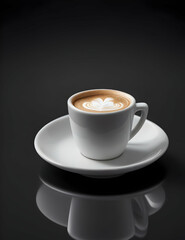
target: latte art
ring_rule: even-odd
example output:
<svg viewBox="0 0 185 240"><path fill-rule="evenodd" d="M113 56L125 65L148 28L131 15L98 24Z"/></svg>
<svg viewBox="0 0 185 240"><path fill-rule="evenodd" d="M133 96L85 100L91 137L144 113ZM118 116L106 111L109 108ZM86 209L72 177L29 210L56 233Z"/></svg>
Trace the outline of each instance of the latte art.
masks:
<svg viewBox="0 0 185 240"><path fill-rule="evenodd" d="M93 100L90 102L85 102L83 103L83 107L86 109L97 111L105 111L118 110L122 108L123 108L123 103L119 102L118 103L114 103L114 99L109 97L108 97L103 100L102 98L97 98Z"/></svg>
<svg viewBox="0 0 185 240"><path fill-rule="evenodd" d="M118 91L110 90L95 90L95 91L88 93L83 93L78 96L76 96L73 102L73 105L80 110L87 112L100 113L106 113L118 111L122 110L126 108L130 105L130 100L122 93Z"/></svg>

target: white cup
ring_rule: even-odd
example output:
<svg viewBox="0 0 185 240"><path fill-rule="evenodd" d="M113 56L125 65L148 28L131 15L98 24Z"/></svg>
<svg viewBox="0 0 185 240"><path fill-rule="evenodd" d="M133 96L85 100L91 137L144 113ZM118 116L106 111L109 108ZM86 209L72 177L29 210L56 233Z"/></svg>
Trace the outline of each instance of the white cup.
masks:
<svg viewBox="0 0 185 240"><path fill-rule="evenodd" d="M105 89L95 89L93 90L89 90L77 93L71 96L68 100L68 110L70 119L70 123L74 140L82 155L86 156L85 157L97 160L106 160L115 158L122 154L126 148L128 141L135 136L137 132L141 129L147 117L148 109L148 105L145 103L136 103L135 98L127 93L121 92L117 90ZM111 112L97 112L88 112L81 110L77 108L73 105L73 100L79 98L77 97L83 93L87 93L92 96L95 91L97 95L99 90L102 94L102 90L109 91L110 95L113 91L126 97L130 102L129 106L122 110ZM141 117L139 121L136 126L132 130L133 119L134 115L137 111L141 111Z"/></svg>

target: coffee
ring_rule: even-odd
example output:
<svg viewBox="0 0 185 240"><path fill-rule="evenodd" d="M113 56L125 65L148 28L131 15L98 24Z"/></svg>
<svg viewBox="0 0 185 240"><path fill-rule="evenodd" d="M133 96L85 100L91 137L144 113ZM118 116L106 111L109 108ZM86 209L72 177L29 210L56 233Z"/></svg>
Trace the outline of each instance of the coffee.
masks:
<svg viewBox="0 0 185 240"><path fill-rule="evenodd" d="M86 112L93 112L100 113L113 112L125 109L126 108L130 105L130 101L122 92L114 90L95 90L88 92L84 92L73 99L73 105L77 108Z"/></svg>

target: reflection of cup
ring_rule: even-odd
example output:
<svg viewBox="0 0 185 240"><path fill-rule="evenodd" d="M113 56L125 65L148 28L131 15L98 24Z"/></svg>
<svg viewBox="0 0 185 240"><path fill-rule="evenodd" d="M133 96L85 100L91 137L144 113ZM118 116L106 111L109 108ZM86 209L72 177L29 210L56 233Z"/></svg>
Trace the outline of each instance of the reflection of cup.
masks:
<svg viewBox="0 0 185 240"><path fill-rule="evenodd" d="M86 239L90 240L107 239L115 240L120 239L129 239L135 235L135 222L144 222L148 223L148 216L144 210L139 208L139 214L133 213L132 204L131 199L127 198L116 200L110 200L106 201L86 199L74 198L72 200L69 214L68 229L69 234L75 239ZM142 204L139 203L138 206L140 208Z"/></svg>
<svg viewBox="0 0 185 240"><path fill-rule="evenodd" d="M148 216L157 212L162 206L165 200L165 195L164 190L161 186L139 194L138 192L120 196L101 196L82 196L75 193L59 190L43 182L38 191L36 197L37 206L44 215L52 221L62 226L66 227L70 236L75 239L83 239L90 240L107 239L114 240L119 239L126 240L132 238L133 236L142 237L146 236L148 225Z"/></svg>
<svg viewBox="0 0 185 240"><path fill-rule="evenodd" d="M40 177L42 184L38 190L36 197L36 203L41 212L50 220L67 228L68 233L75 239L97 240L100 239L112 240L121 239L129 239L135 236L142 238L147 234L149 216L156 213L163 205L165 201L165 193L162 184L164 177L164 169L157 163L145 169L115 179L105 180L97 180L85 178L81 176L66 172L45 164ZM86 181L89 187L87 190L83 182ZM129 186L124 184L129 182Z"/></svg>
<svg viewBox="0 0 185 240"><path fill-rule="evenodd" d="M136 196L138 197L134 197L131 201L132 201L132 207L135 223L135 229L140 232L145 233L147 231L148 223L148 214L143 196ZM137 236L137 231L135 235Z"/></svg>
<svg viewBox="0 0 185 240"><path fill-rule="evenodd" d="M68 109L70 118L70 122L73 135L75 141L81 153L85 156L92 159L103 160L116 158L123 153L126 147L128 142L140 129L143 125L147 116L148 108L147 103L136 103L134 97L129 94L120 91L107 89L98 89L94 90L90 90L82 92L75 94L68 99ZM108 97L110 95L121 96L127 99L129 103L127 107L123 109L117 111L107 112L90 112L81 110L74 106L74 102L80 98L88 97L94 94L98 96L105 93ZM134 115L137 111L141 111L141 117L139 121L133 130L132 128L133 119Z"/></svg>

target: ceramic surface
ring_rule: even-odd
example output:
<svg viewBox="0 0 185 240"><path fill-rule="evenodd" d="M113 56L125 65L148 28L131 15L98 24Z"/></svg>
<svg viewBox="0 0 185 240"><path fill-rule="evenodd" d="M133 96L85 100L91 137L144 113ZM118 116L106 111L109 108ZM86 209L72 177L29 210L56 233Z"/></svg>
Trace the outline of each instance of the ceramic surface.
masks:
<svg viewBox="0 0 185 240"><path fill-rule="evenodd" d="M73 136L74 140L80 151L83 155L89 158L99 160L108 160L113 159L119 156L123 153L126 148L128 141L136 135L143 125L147 117L148 109L148 105L145 103L137 103L134 97L127 93L116 90L106 89L96 89L92 90L89 90L74 94L68 100L68 110L70 119L70 123ZM102 91L108 91L110 94L116 92L119 94L121 94L130 101L130 105L126 108L122 110L118 111L110 112L102 112L96 113L83 111L73 106L73 100L77 98L82 94L86 94L90 95L95 92L97 93ZM132 128L134 115L137 111L141 111L141 116L140 120L133 130Z"/></svg>
<svg viewBox="0 0 185 240"><path fill-rule="evenodd" d="M168 147L168 138L166 134L159 126L148 120L146 120L141 130L137 134L137 135L130 140L124 153L116 159L104 161L98 161L89 159L83 156L79 151L73 139L69 122L69 116L66 115L51 122L44 126L38 133L35 138L34 144L37 152L41 157L49 163L55 166L68 171L78 173L86 176L98 178L105 178L114 177L141 168L150 164L162 156ZM135 114L133 128L137 124L140 118Z"/></svg>

